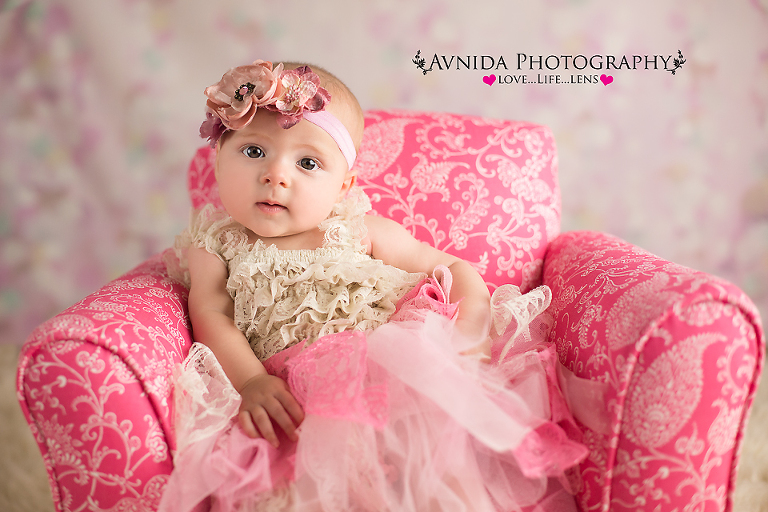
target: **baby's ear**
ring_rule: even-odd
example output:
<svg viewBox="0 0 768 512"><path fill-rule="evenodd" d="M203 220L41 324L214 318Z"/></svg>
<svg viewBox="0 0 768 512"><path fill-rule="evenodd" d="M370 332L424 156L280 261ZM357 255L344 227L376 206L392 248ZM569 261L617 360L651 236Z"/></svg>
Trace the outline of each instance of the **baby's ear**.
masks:
<svg viewBox="0 0 768 512"><path fill-rule="evenodd" d="M339 200L343 199L343 198L347 193L351 187L355 185L357 176L355 171L347 173L344 181L341 188L339 196Z"/></svg>

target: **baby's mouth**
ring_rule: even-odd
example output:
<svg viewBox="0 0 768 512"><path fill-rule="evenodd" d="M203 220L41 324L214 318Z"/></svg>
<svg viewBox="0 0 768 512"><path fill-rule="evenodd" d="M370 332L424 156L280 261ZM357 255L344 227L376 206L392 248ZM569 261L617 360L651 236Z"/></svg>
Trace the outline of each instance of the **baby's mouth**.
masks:
<svg viewBox="0 0 768 512"><path fill-rule="evenodd" d="M268 200L263 202L259 202L255 205L263 212L269 214L274 214L279 213L287 209L286 207L278 203L269 202Z"/></svg>

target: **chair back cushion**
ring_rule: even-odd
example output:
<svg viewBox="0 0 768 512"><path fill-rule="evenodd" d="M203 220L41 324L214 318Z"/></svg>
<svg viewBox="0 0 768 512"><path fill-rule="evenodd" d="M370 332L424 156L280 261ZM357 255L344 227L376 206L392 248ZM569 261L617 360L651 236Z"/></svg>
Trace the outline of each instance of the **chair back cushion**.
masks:
<svg viewBox="0 0 768 512"><path fill-rule="evenodd" d="M397 220L423 242L467 260L481 273L491 288L507 283L519 285L524 291L540 284L543 259L548 244L560 231L560 196L557 181L557 153L550 128L526 122L488 119L461 115L388 110L366 112L364 137L354 168L358 174L358 182L371 198L375 214ZM193 206L198 209L210 202L220 205L214 174L215 151L207 146L199 149L189 168L189 187Z"/></svg>

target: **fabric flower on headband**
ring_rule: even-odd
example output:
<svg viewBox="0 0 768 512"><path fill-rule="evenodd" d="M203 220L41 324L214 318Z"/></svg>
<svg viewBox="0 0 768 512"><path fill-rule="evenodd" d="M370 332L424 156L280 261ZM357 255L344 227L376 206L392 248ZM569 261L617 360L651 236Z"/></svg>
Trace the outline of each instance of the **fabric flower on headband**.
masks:
<svg viewBox="0 0 768 512"><path fill-rule="evenodd" d="M293 70L283 71L280 77L280 83L282 87L282 92L274 104L268 104L266 108L282 114L278 119L280 126L286 129L296 124L302 119L304 110L315 112L323 110L331 98L329 92L320 86L320 80L317 74L311 71L310 66L302 66Z"/></svg>
<svg viewBox="0 0 768 512"><path fill-rule="evenodd" d="M269 61L257 60L252 65L236 67L224 74L218 83L206 88L205 93L208 98L207 105L208 109L207 118L200 127L200 136L208 139L213 147L225 131L242 129L250 123L259 107L278 112L278 124L285 129L292 127L302 119L304 111L315 112L323 110L331 98L327 90L321 87L319 77L307 66L302 66L294 70L284 70L282 62L275 67Z"/></svg>

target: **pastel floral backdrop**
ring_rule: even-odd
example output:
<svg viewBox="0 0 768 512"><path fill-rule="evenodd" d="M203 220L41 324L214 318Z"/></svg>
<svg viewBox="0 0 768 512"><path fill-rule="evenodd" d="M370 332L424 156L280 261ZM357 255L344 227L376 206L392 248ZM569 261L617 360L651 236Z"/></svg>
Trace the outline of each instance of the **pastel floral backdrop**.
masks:
<svg viewBox="0 0 768 512"><path fill-rule="evenodd" d="M0 1L0 342L19 344L41 322L167 246L187 220L186 165L201 141L196 133L203 116L203 89L230 67L261 58L276 61L292 59L318 63L340 76L357 94L363 107L442 111L531 121L551 126L557 139L563 204L562 230L593 229L612 233L668 259L724 277L742 287L768 316L768 0L611 2L607 0L483 1L330 0L326 1L78 0ZM612 83L552 84L484 83L491 70L435 69L425 75L411 62L418 50L430 63L434 55L503 57L514 75L517 56L582 55L684 55L685 63L673 74L662 69L612 69ZM540 71L522 70L535 81ZM562 69L547 74L571 75Z"/></svg>

